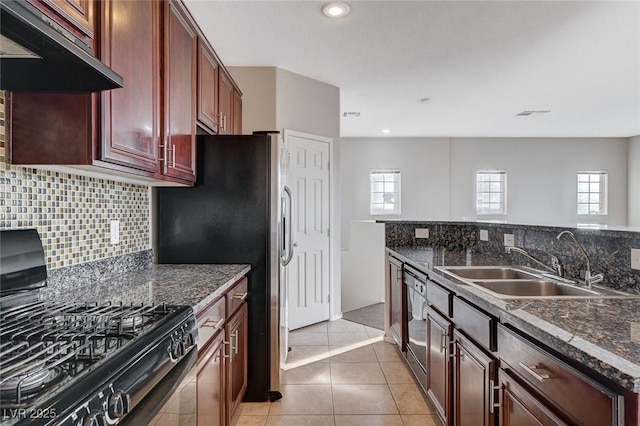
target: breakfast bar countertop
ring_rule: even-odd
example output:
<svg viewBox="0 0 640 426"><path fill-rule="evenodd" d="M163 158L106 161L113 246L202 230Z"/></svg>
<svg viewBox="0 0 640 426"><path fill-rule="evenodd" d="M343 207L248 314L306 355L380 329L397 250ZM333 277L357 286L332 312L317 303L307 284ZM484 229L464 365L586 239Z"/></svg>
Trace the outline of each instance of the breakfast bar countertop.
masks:
<svg viewBox="0 0 640 426"><path fill-rule="evenodd" d="M155 264L145 268L120 274L101 280L93 280L89 277L85 280L76 280L73 285L65 288L44 288L39 291L41 299L62 302L71 302L79 300L90 302L135 303L189 305L197 312L207 305L250 271L250 265L244 264Z"/></svg>
<svg viewBox="0 0 640 426"><path fill-rule="evenodd" d="M587 366L634 392L640 393L640 304L640 298L630 299L499 299L482 290L459 281L434 268L438 266L478 266L509 265L505 260L469 249L463 252L449 251L441 248L408 246L387 248L389 253L425 272L430 278L498 318L500 322L510 324L550 347Z"/></svg>

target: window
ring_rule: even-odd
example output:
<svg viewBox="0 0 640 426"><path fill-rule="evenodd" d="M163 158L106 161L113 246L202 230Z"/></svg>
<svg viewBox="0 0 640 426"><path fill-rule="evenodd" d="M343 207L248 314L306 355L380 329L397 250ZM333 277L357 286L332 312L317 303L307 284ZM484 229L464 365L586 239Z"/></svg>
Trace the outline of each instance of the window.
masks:
<svg viewBox="0 0 640 426"><path fill-rule="evenodd" d="M400 170L371 170L370 175L370 215L400 215Z"/></svg>
<svg viewBox="0 0 640 426"><path fill-rule="evenodd" d="M607 172L601 171L595 172L578 172L577 177L577 215L607 215Z"/></svg>
<svg viewBox="0 0 640 426"><path fill-rule="evenodd" d="M477 171L476 182L477 182L476 213L479 215L506 215L506 171L497 171Z"/></svg>

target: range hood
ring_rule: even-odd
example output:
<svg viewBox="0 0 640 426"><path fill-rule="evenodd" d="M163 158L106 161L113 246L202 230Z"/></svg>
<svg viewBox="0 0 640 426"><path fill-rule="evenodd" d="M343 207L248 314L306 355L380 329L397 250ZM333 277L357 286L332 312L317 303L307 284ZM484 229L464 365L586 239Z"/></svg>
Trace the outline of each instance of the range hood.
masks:
<svg viewBox="0 0 640 426"><path fill-rule="evenodd" d="M11 1L1 0L0 5L0 89L12 91L40 92L79 93L94 92L123 87L123 78L110 68L94 57L92 48L78 39L74 35L55 24L32 5L25 1Z"/></svg>

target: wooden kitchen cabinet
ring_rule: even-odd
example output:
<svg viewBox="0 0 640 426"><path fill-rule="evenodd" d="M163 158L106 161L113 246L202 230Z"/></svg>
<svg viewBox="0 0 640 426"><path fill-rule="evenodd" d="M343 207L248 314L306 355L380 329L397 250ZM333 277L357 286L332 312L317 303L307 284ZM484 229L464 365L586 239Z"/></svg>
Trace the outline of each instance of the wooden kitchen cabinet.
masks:
<svg viewBox="0 0 640 426"><path fill-rule="evenodd" d="M195 141L197 113L196 104L197 39L195 25L182 3L170 0L165 6L164 23L165 32L164 47L164 88L165 92L164 103L163 162L163 174L169 176L194 182L196 170L196 145Z"/></svg>
<svg viewBox="0 0 640 426"><path fill-rule="evenodd" d="M233 98L232 131L233 134L242 134L242 98L240 92L234 88L233 94Z"/></svg>
<svg viewBox="0 0 640 426"><path fill-rule="evenodd" d="M161 69L161 20L161 2L120 1L106 0L101 2L103 21L101 39L100 57L103 62L123 76L125 83L124 88L102 92L100 96L101 102L100 108L101 122L99 160L146 171L153 174L159 171L160 163L159 150L160 140L161 84L160 73L151 71Z"/></svg>
<svg viewBox="0 0 640 426"><path fill-rule="evenodd" d="M233 131L233 113L234 109L233 105L234 99L234 87L231 79L225 70L222 70L219 75L219 113L220 119L219 132L221 134L231 134Z"/></svg>
<svg viewBox="0 0 640 426"><path fill-rule="evenodd" d="M228 415L227 420L230 425L246 392L248 381L247 367L248 361L248 309L245 302L238 312L229 319L227 327L227 335L230 342L230 357L228 358L227 375L227 397L228 404L227 409Z"/></svg>
<svg viewBox="0 0 640 426"><path fill-rule="evenodd" d="M452 359L453 365L453 423L457 426L494 426L496 417L495 408L495 392L494 385L496 381L497 360L485 352L459 331L455 329L453 337L453 355Z"/></svg>
<svg viewBox="0 0 640 426"><path fill-rule="evenodd" d="M405 353L406 349L406 332L405 328L407 323L406 318L407 310L404 306L406 298L406 287L403 282L402 262L392 256L388 256L387 270L389 286L389 298L388 309L390 333L400 351Z"/></svg>
<svg viewBox="0 0 640 426"><path fill-rule="evenodd" d="M226 354L228 341L225 343L225 333L218 333L205 350L199 356L197 367L197 424L200 426L223 426L226 424L225 404L225 359L229 356Z"/></svg>
<svg viewBox="0 0 640 426"><path fill-rule="evenodd" d="M97 6L95 0L27 0L42 12L55 23L61 26L87 45L93 47L94 34L95 28L95 15L94 8Z"/></svg>
<svg viewBox="0 0 640 426"><path fill-rule="evenodd" d="M198 81L197 88L197 96L198 102L197 106L198 120L199 125L210 134L214 134L218 133L219 107L218 99L219 95L219 74L220 66L212 50L203 38L199 36L198 41L198 70L197 77Z"/></svg>
<svg viewBox="0 0 640 426"><path fill-rule="evenodd" d="M438 415L443 424L447 425L451 418L451 382L452 372L450 359L451 349L451 339L453 327L450 321L432 308L430 306L427 311L427 383L426 390L428 396L435 406Z"/></svg>
<svg viewBox="0 0 640 426"><path fill-rule="evenodd" d="M568 424L547 407L534 395L503 370L499 369L498 375L500 390L500 409L499 422L500 426L562 426Z"/></svg>

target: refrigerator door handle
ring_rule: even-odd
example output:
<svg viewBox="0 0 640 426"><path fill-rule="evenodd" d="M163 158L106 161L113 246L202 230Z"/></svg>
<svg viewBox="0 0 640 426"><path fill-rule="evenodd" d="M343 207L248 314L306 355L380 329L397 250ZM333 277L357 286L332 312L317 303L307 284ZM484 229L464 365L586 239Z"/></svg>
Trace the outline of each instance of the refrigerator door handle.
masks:
<svg viewBox="0 0 640 426"><path fill-rule="evenodd" d="M288 199L288 208L287 214L284 214L284 208L283 211L283 230L286 238L284 238L285 242L284 246L288 249L286 254L282 258L282 265L287 266L292 259L293 255L293 247L292 224L292 205L293 201L292 196L290 189L286 186L284 186L284 192Z"/></svg>

